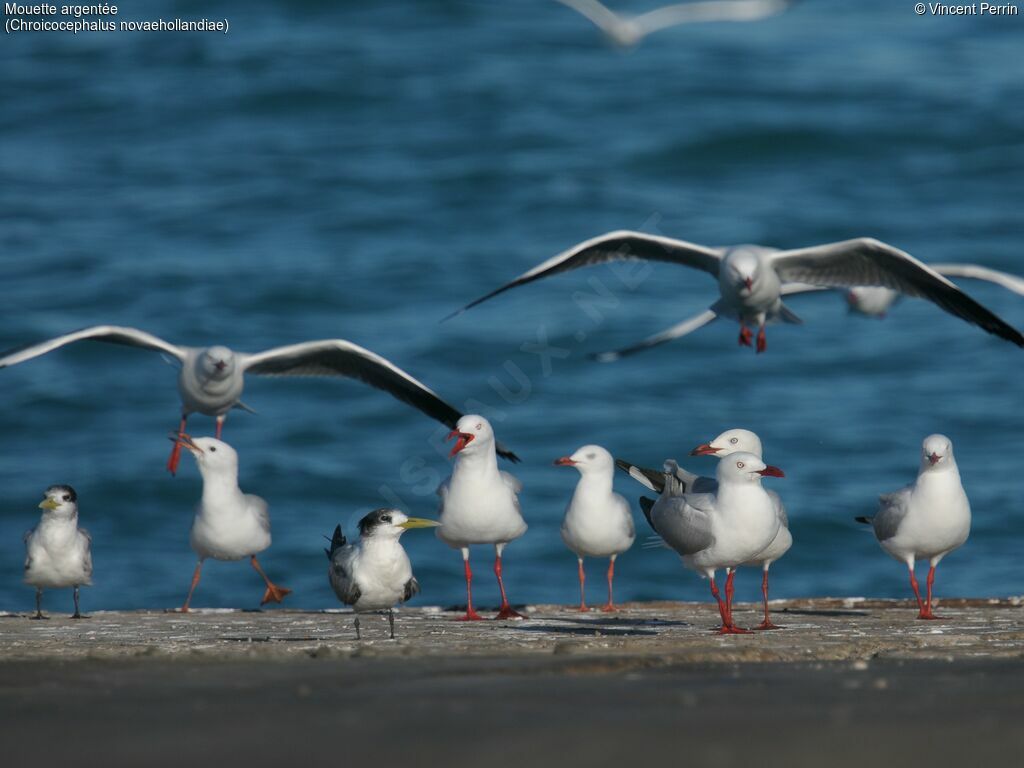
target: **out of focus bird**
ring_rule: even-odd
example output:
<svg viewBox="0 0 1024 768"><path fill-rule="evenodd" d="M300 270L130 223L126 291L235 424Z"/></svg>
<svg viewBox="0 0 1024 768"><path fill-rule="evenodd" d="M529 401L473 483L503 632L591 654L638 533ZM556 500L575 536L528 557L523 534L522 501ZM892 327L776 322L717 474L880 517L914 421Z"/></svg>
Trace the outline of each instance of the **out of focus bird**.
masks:
<svg viewBox="0 0 1024 768"><path fill-rule="evenodd" d="M246 373L267 376L327 376L352 378L384 391L448 426L453 427L462 414L425 385L386 359L350 341L335 339L305 342L254 353L236 352L223 346L197 347L177 346L137 328L106 325L85 328L44 342L16 348L0 354L0 369L24 362L74 342L85 340L101 341L157 351L179 367L178 388L182 404L179 434L184 434L188 417L196 412L216 419L216 437L220 439L226 415L233 409L252 410L241 401ZM173 475L178 469L181 443L175 442L167 467ZM516 455L499 445L499 455L518 462Z"/></svg>
<svg viewBox="0 0 1024 768"><path fill-rule="evenodd" d="M869 237L791 250L780 250L752 245L712 248L669 238L628 231L616 231L585 241L549 259L445 318L451 318L509 289L578 268L610 262L641 259L666 262L697 269L711 275L718 283L719 298L707 310L627 349L599 354L596 359L607 362L690 333L723 316L740 323L739 343L762 352L767 348L765 326L770 322L802 323L798 316L782 302L785 295L807 292L809 286L844 288L868 285L883 286L931 301L944 310L995 335L1024 348L1024 335L960 290L956 285L907 253ZM756 341L750 326L757 327Z"/></svg>
<svg viewBox="0 0 1024 768"><path fill-rule="evenodd" d="M782 12L792 5L793 0L700 0L669 5L635 16L627 17L614 12L597 0L557 0L563 4L575 10L594 24L615 44L624 47L634 46L651 33L674 26L697 22L743 22L759 20Z"/></svg>
<svg viewBox="0 0 1024 768"><path fill-rule="evenodd" d="M91 535L78 525L78 499L75 490L70 485L54 485L45 490L45 498L38 506L43 510L40 521L36 527L25 534L26 556L24 567L24 583L36 587L36 613L33 619L44 619L41 609L43 589L73 587L74 605L73 620L82 618L79 602L79 587L92 585Z"/></svg>
<svg viewBox="0 0 1024 768"><path fill-rule="evenodd" d="M260 606L272 602L280 603L291 590L272 584L255 557L271 545L271 527L267 501L258 496L243 493L238 485L238 454L231 446L215 438L203 437L193 438L186 434L175 434L170 437L191 452L195 459L203 480L202 498L197 506L190 532L190 545L199 557L187 596L180 612L188 612L194 591L200 580L202 566L206 558L225 561L249 559L252 566L264 581L266 587Z"/></svg>
<svg viewBox="0 0 1024 768"><path fill-rule="evenodd" d="M330 565L328 571L329 581L339 601L354 608L357 640L361 639L359 613L387 611L391 639L395 638L394 606L408 601L420 591L419 584L413 575L410 560L399 539L407 529L439 526L437 521L408 517L399 510L382 508L365 515L358 524L360 537L356 543L348 543L339 524L334 531L329 549L325 549Z"/></svg>
<svg viewBox="0 0 1024 768"><path fill-rule="evenodd" d="M501 595L501 606L495 619L522 619L526 617L512 609L503 584L502 555L507 544L523 535L528 527L521 514L518 494L522 488L520 481L509 473L499 470L496 461L494 434L489 422L480 415L466 415L461 418L448 437L457 439L449 455L456 458L452 473L439 487L441 525L437 530L437 537L462 553L467 590L467 611L461 620L478 620L482 618L474 609L472 599L472 572L470 566L470 546L474 544L493 544L495 551L494 571Z"/></svg>
<svg viewBox="0 0 1024 768"><path fill-rule="evenodd" d="M856 517L857 522L871 525L882 549L891 556L907 566L911 585L919 608L918 619L931 620L942 618L934 614L932 602L936 567L945 556L965 543L970 533L971 519L970 504L962 485L950 438L940 434L934 434L925 438L922 445L920 468L915 482L898 491L881 496L879 511L873 516ZM914 569L916 558L926 558L929 562L926 599L922 600Z"/></svg>
<svg viewBox="0 0 1024 768"><path fill-rule="evenodd" d="M616 611L613 596L614 571L616 558L631 547L635 539L635 531L630 506L624 497L613 491L614 459L605 448L595 445L585 445L571 455L554 460L556 465L575 467L581 475L573 495L566 508L560 534L567 547L577 556L580 593L580 611L586 611L584 557L609 557L609 564L607 573L608 599L602 610L608 612Z"/></svg>

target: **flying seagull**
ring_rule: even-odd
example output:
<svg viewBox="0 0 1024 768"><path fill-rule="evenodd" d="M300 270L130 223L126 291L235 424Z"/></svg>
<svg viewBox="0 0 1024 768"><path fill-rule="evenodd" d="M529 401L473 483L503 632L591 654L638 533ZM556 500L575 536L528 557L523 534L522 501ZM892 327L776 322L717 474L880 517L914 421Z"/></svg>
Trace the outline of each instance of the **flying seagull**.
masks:
<svg viewBox="0 0 1024 768"><path fill-rule="evenodd" d="M959 289L955 284L905 252L872 238L861 238L792 250L778 250L753 245L713 248L674 239L631 231L615 231L587 240L534 267L512 281L447 316L446 320L514 287L582 267L625 260L647 260L665 262L697 269L710 275L718 282L719 298L704 312L637 346L644 347L689 333L724 315L740 323L739 344L751 347L754 336L749 326L757 326L756 348L759 353L766 349L765 324L773 322L801 323L800 319L781 300L788 294L808 291L809 287L847 288L852 286L879 285L899 290L903 294L925 298L950 313L993 334L1024 347L1023 335ZM602 359L613 359L624 353L610 353Z"/></svg>
<svg viewBox="0 0 1024 768"><path fill-rule="evenodd" d="M708 0L668 5L639 15L628 17L617 14L597 0L557 0L587 18L605 34L611 42L624 47L636 45L649 34L672 26L697 22L741 22L754 21L780 13L792 5L793 0Z"/></svg>
<svg viewBox="0 0 1024 768"><path fill-rule="evenodd" d="M386 392L453 429L462 414L425 385L386 359L350 341L335 339L305 342L254 353L236 352L223 346L189 347L174 345L144 331L130 327L102 325L85 328L44 342L16 348L0 354L0 369L24 362L77 341L92 340L131 346L160 352L179 366L178 385L182 406L179 434L184 434L188 417L194 412L216 418L216 437L220 439L224 421L229 411L235 408L251 410L241 402L245 374L272 376L331 376L352 378ZM176 442L168 462L168 469L173 475L178 467L181 443ZM517 462L515 454L498 444L498 454Z"/></svg>

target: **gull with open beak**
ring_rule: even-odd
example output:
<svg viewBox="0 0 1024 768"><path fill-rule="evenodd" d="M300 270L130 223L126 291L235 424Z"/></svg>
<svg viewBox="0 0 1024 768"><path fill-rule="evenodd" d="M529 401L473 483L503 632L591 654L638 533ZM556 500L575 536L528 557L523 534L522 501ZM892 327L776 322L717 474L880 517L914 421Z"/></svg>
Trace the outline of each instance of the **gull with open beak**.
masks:
<svg viewBox="0 0 1024 768"><path fill-rule="evenodd" d="M709 579L712 594L718 605L722 623L719 632L723 634L747 633L734 624L731 609L735 568L749 562L770 545L778 533L780 522L773 500L760 484L763 477L784 477L782 470L766 464L752 453L738 452L721 459L716 472L717 490L712 493L680 493L680 483L673 473L666 473L664 490L657 500L641 499L641 506L650 525L666 544L680 555L685 566ZM715 570L727 569L726 598L723 602L715 580Z"/></svg>
<svg viewBox="0 0 1024 768"><path fill-rule="evenodd" d="M931 620L942 618L934 614L932 603L934 578L937 565L947 554L965 543L970 533L971 517L970 504L962 485L950 438L934 433L923 440L919 472L915 482L898 491L881 496L879 511L873 516L856 517L857 522L871 525L882 549L891 556L907 566L911 585L919 608L918 619ZM922 600L914 570L916 558L928 558L927 599Z"/></svg>
<svg viewBox="0 0 1024 768"><path fill-rule="evenodd" d="M580 592L580 611L586 611L584 557L608 557L610 561L607 573L608 599L602 610L608 612L616 611L613 598L613 582L616 557L631 547L635 539L635 531L630 506L624 497L613 491L614 459L605 448L595 445L585 445L571 455L555 460L554 465L575 467L580 472L580 478L566 510L561 529L561 536L567 547L577 555Z"/></svg>
<svg viewBox="0 0 1024 768"><path fill-rule="evenodd" d="M410 560L399 540L402 534L409 529L440 526L437 521L409 517L398 510L382 508L365 515L359 523L360 540L354 543L348 543L339 525L335 529L329 549L325 549L330 565L328 573L330 584L341 602L352 607L356 614L355 621L357 640L361 639L359 613L387 611L391 639L395 638L394 606L408 601L420 591L419 584L413 575Z"/></svg>
<svg viewBox="0 0 1024 768"><path fill-rule="evenodd" d="M518 494L522 488L520 481L512 475L497 468L494 434L489 422L480 415L466 415L460 419L448 437L457 439L450 455L455 461L452 473L439 487L441 525L437 530L437 537L462 553L467 590L467 611L461 620L478 620L482 618L474 609L472 599L472 574L469 558L471 544L493 544L495 548L494 570L501 595L501 607L495 619L521 619L526 618L511 608L504 586L502 571L502 553L508 543L522 536L528 528L521 514Z"/></svg>
<svg viewBox="0 0 1024 768"><path fill-rule="evenodd" d="M267 502L259 496L243 493L238 486L238 454L231 446L217 439L206 437L193 438L186 434L172 434L171 439L177 441L194 456L203 480L203 491L201 500L197 506L190 533L190 545L199 557L186 599L180 611L188 612L194 591L200 580L202 565L207 558L225 561L247 559L265 582L266 588L260 606L272 602L280 603L291 590L273 584L264 572L255 556L271 545L271 528Z"/></svg>
<svg viewBox="0 0 1024 768"><path fill-rule="evenodd" d="M190 347L175 345L144 331L130 327L101 325L81 329L46 341L13 349L0 354L0 369L24 362L75 342L89 340L143 348L162 353L165 358L179 367L178 388L182 405L178 434L184 434L188 417L196 412L216 419L216 437L220 439L227 414L233 409L251 410L241 400L246 374L267 376L340 377L355 379L383 391L452 428L462 414L420 381L386 359L352 342L342 339L330 339L304 342L253 353L236 352L224 346ZM172 475L177 471L182 443L175 441L167 466ZM515 454L498 444L498 454L513 461L519 461Z"/></svg>
<svg viewBox="0 0 1024 768"><path fill-rule="evenodd" d="M36 588L36 613L33 619L44 619L41 609L42 594L44 589L73 587L74 619L83 618L79 605L79 587L92 585L91 537L88 532L78 526L77 494L70 485L53 485L46 490L44 500L37 506L43 510L39 525L25 534L26 556L24 567L24 582Z"/></svg>

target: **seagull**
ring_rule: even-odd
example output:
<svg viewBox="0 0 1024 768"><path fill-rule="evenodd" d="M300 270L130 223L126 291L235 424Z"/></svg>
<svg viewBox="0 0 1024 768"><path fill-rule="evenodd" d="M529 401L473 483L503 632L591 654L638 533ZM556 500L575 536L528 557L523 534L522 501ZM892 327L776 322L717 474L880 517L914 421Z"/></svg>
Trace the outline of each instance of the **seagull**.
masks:
<svg viewBox="0 0 1024 768"><path fill-rule="evenodd" d="M741 565L761 567L762 571L762 590L764 613L764 621L755 629L762 630L780 629L771 621L769 606L769 567L791 548L793 539L788 527L788 518L780 496L774 490L765 491L772 500L779 523L779 529L769 546ZM763 459L762 443L757 434L749 430L736 428L725 431L709 442L699 445L691 451L690 456L714 456L723 458L737 452L746 452ZM698 476L685 470L671 460L666 463L666 472L671 473L680 481L680 487L691 493L715 493L719 483L713 478ZM664 473L638 467L622 460L617 460L617 465L650 489L660 493L664 492L665 480ZM660 545L665 546L661 539L655 539Z"/></svg>
<svg viewBox="0 0 1024 768"><path fill-rule="evenodd" d="M735 568L749 562L770 545L778 533L780 525L775 503L760 485L763 476L784 477L782 470L766 464L752 453L736 452L720 460L716 473L717 491L713 493L688 493L680 495L681 484L672 473L666 474L665 490L657 500L641 499L641 506L650 525L666 544L680 555L685 566L709 579L712 594L717 602L722 622L719 634L740 634L750 631L736 626L731 613ZM727 569L726 600L722 600L713 575L720 568Z"/></svg>
<svg viewBox="0 0 1024 768"><path fill-rule="evenodd" d="M472 574L469 559L471 544L494 544L496 554L494 568L501 595L501 607L495 619L522 619L526 617L513 610L507 598L502 576L502 553L508 543L522 536L528 528L522 516L517 495L522 489L522 483L511 474L498 469L495 452L494 434L490 423L482 416L472 414L461 417L447 439L458 438L449 456L456 457L452 473L436 490L440 498L440 526L436 533L437 537L450 546L461 550L467 589L467 610L461 620L479 620L483 618L472 608Z"/></svg>
<svg viewBox="0 0 1024 768"><path fill-rule="evenodd" d="M578 574L580 586L580 611L588 611L585 601L585 575L583 561L585 556L611 558L607 572L608 600L602 611L614 612L613 588L614 568L617 556L630 548L635 540L635 532L630 506L624 497L613 491L614 459L605 448L595 445L585 445L572 454L555 460L555 465L576 467L581 476L572 498L567 506L561 529L561 536L567 547L576 554L578 561Z"/></svg>
<svg viewBox="0 0 1024 768"><path fill-rule="evenodd" d="M850 311L866 316L884 319L891 307L901 298L900 292L889 288L878 286L855 286L846 291L846 298ZM1019 295L1024 296L1024 278L978 265L968 264L931 264L931 268L940 275L949 278L964 278L981 280L997 284Z"/></svg>
<svg viewBox="0 0 1024 768"><path fill-rule="evenodd" d="M178 385L182 406L179 434L184 434L189 414L200 413L216 419L215 436L220 439L225 418L231 409L252 410L241 401L245 374L273 376L338 376L356 379L388 393L451 428L462 415L422 383L386 359L350 341L335 339L305 342L254 353L237 352L223 346L197 347L177 346L136 328L107 325L86 328L36 344L16 348L0 354L0 369L24 362L74 342L88 340L108 342L158 351L179 367ZM167 465L172 476L178 468L181 443L176 441ZM498 453L514 462L519 458L499 444Z"/></svg>
<svg viewBox="0 0 1024 768"><path fill-rule="evenodd" d="M74 604L75 610L72 619L83 618L79 606L79 587L92 585L91 535L78 526L77 494L70 485L53 485L44 492L45 499L37 506L43 510L39 524L24 535L27 555L24 567L24 582L36 588L36 614L33 618L39 620L46 618L41 611L43 589L73 587Z"/></svg>
<svg viewBox="0 0 1024 768"><path fill-rule="evenodd" d="M669 238L630 231L615 231L587 240L547 260L504 285L449 315L446 320L514 287L585 266L617 261L641 259L666 262L702 270L718 280L719 299L703 312L637 345L641 349L690 333L724 315L740 323L739 345L752 346L753 334L748 326L757 326L756 350L762 353L766 348L765 324L772 322L801 323L799 317L781 301L785 295L807 291L808 286L841 287L880 285L896 289L905 294L928 299L946 311L1024 348L1024 336L963 292L955 284L905 252L874 239L862 238L792 250L779 250L753 245L713 248ZM597 356L602 360L613 360L638 349L631 349Z"/></svg>
<svg viewBox="0 0 1024 768"><path fill-rule="evenodd" d="M898 561L905 563L909 571L910 582L919 607L918 619L929 620L940 619L932 611L932 593L936 567L945 556L965 543L969 535L971 522L970 504L963 488L950 439L939 433L924 438L919 472L915 482L899 491L881 496L879 511L873 516L856 517L857 522L871 525L883 550ZM923 602L914 572L915 558L929 558L930 566L927 579L927 599Z"/></svg>
<svg viewBox="0 0 1024 768"><path fill-rule="evenodd" d="M670 5L632 17L621 17L597 0L557 0L563 4L575 10L595 24L612 42L620 46L629 47L635 45L648 35L659 30L682 24L696 22L741 22L757 20L780 13L790 6L794 0L709 0Z"/></svg>
<svg viewBox="0 0 1024 768"><path fill-rule="evenodd" d="M249 558L252 566L264 580L266 589L260 605L270 602L280 603L291 590L272 584L255 557L271 545L271 529L267 502L259 496L243 493L238 486L238 454L230 445L214 438L205 437L193 438L186 434L172 433L171 439L178 442L193 454L203 479L203 493L192 523L190 534L190 545L199 557L186 600L179 612L187 613L193 593L199 582L203 563L208 558L225 561Z"/></svg>
<svg viewBox="0 0 1024 768"><path fill-rule="evenodd" d="M330 565L328 573L330 583L339 600L354 608L357 640L361 639L359 613L387 610L390 629L390 638L394 639L394 604L407 602L421 590L412 573L410 560L399 539L405 530L438 526L436 521L409 517L395 509L380 508L366 515L359 523L360 540L355 543L348 543L339 524L335 529L329 549L325 549Z"/></svg>

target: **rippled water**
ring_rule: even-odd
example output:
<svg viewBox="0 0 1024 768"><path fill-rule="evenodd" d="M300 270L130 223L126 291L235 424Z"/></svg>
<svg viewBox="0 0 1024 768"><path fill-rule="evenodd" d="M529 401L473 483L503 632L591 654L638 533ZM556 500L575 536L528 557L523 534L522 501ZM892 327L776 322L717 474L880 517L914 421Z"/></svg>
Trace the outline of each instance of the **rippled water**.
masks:
<svg viewBox="0 0 1024 768"><path fill-rule="evenodd" d="M735 425L756 429L787 478L773 483L788 503L796 545L775 568L774 595L906 594L904 573L851 518L874 510L877 495L913 479L921 437L936 430L952 436L975 515L972 537L940 570L939 594L1002 595L1021 592L1021 351L920 302L906 301L884 322L849 317L834 294L792 300L806 326L771 327L766 356L739 349L728 322L617 365L592 364L584 354L626 344L702 309L715 297L715 284L699 274L658 264L633 286L610 268L583 271L513 291L443 326L435 322L448 312L572 243L613 228L641 228L708 244L756 242L785 248L870 234L933 261L969 260L1023 273L1024 85L1020 19L922 18L887 0L807 2L765 23L697 26L662 32L631 52L610 49L585 22L555 2L151 3L152 16L229 17L230 35L9 35L0 48L0 283L4 304L0 348L100 322L136 325L180 344L225 343L247 351L318 337L347 337L391 358L460 406L484 411L525 462L515 468L530 532L506 551L506 579L514 601L572 601L576 566L557 533L576 475L549 462L589 441L653 466ZM88 608L162 607L181 603L194 561L186 536L200 484L190 458L176 480L162 471L179 406L172 372L156 354L85 343L0 373L0 609L29 608L33 591L20 584L23 532L36 522L41 491L56 481L75 485L94 541L96 585L84 598ZM252 379L245 399L259 414L232 414L224 436L242 452L242 485L271 503L275 545L261 558L272 577L295 590L292 606L331 606L321 535L385 502L433 516L435 484L449 471L435 423L384 395L351 382ZM619 598L704 598L706 587L668 554L634 548L619 561ZM463 598L460 558L425 532L404 536L424 591L418 602L450 604ZM196 604L254 606L263 589L247 565L209 563ZM1024 327L1024 301L992 285L967 289L1011 323ZM573 298L597 279L611 295L592 317ZM475 554L481 603L495 602L487 550ZM539 339L569 354L548 360L528 350ZM756 578L751 572L737 581L740 598L754 598ZM604 564L592 564L591 584L598 599ZM617 489L634 497L640 487L620 476ZM48 607L70 608L70 596L52 595ZM711 473L713 461L695 458L689 466ZM197 416L191 428L208 434L212 423Z"/></svg>

